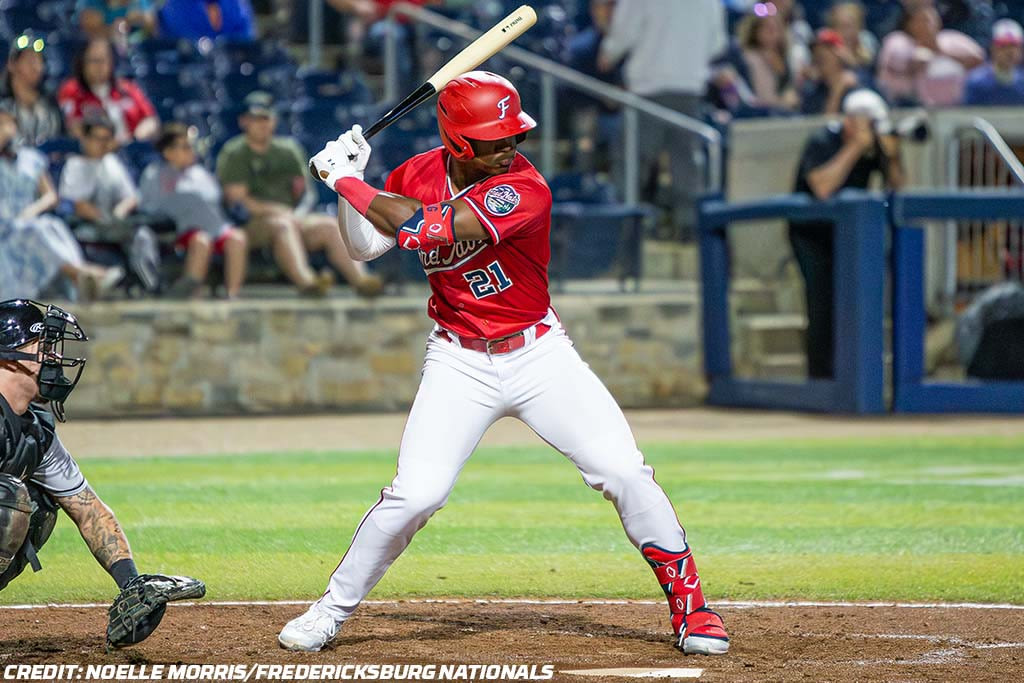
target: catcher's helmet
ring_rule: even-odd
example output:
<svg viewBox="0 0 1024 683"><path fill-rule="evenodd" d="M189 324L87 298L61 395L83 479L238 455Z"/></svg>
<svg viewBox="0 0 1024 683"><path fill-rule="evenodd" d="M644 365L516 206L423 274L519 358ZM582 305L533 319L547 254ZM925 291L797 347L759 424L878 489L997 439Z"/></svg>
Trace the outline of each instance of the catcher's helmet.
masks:
<svg viewBox="0 0 1024 683"><path fill-rule="evenodd" d="M451 81L440 91L437 102L437 111L440 136L447 150L457 159L468 160L475 156L469 139L484 140L497 140L508 137L522 135L537 126L535 120L522 110L518 92L508 80L498 75L484 71L471 71Z"/></svg>
<svg viewBox="0 0 1024 683"><path fill-rule="evenodd" d="M16 299L0 302L0 360L16 361L25 360L41 363L37 380L41 399L49 402L54 415L59 421L64 421L63 403L76 385L86 362L86 358L64 357L64 340L87 341L87 336L73 315L54 305L47 306L30 300ZM34 341L38 341L38 346L33 354L19 349ZM64 374L64 368L74 368L73 378Z"/></svg>

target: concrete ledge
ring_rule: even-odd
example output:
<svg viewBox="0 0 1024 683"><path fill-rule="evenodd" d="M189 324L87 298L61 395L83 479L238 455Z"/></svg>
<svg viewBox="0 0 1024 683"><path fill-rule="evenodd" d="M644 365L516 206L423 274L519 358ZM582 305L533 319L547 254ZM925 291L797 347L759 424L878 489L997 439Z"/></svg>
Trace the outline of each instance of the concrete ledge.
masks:
<svg viewBox="0 0 1024 683"><path fill-rule="evenodd" d="M68 403L68 413L81 417L110 417L155 415L213 415L406 410L417 390L426 336L433 326L426 314L426 293L384 298L371 303L353 298L244 300L237 302L197 302L127 301L74 308L91 339L87 346L88 363L82 379ZM629 294L577 293L556 296L554 305L581 354L624 406L649 408L689 406L701 401L705 392L698 343L699 306L692 287L673 291Z"/></svg>

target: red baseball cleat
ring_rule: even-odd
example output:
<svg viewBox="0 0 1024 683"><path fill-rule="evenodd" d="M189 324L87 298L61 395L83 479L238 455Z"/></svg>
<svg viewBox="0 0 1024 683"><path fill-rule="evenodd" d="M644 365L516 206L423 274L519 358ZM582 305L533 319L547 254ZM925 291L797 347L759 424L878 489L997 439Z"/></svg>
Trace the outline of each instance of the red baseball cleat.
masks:
<svg viewBox="0 0 1024 683"><path fill-rule="evenodd" d="M652 568L669 602L672 626L677 638L676 647L686 654L699 654L712 655L725 654L729 647L729 638L720 615L707 607L703 594L699 576L689 547L681 552L668 551L652 544L645 544L640 550Z"/></svg>

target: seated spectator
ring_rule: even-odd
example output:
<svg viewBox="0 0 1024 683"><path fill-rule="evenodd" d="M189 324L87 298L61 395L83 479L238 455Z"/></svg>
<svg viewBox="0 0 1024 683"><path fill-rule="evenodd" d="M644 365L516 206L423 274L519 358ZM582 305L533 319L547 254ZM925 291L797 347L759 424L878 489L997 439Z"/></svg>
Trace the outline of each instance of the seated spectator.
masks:
<svg viewBox="0 0 1024 683"><path fill-rule="evenodd" d="M116 76L116 56L110 40L106 38L90 39L75 57L73 65L73 74L59 89L57 98L64 113L68 128L78 137L81 133L81 122L86 113L99 110L105 113L115 125L117 142L124 144L135 140L140 141L153 139L158 129L159 123L154 106L138 86L131 81Z"/></svg>
<svg viewBox="0 0 1024 683"><path fill-rule="evenodd" d="M92 113L82 121L81 145L83 154L75 154L68 158L61 173L59 184L59 197L73 202L75 217L104 229L112 229L114 222L126 219L138 206L138 191L127 168L114 152L116 148L113 123L103 113Z"/></svg>
<svg viewBox="0 0 1024 683"><path fill-rule="evenodd" d="M161 37L180 38L195 41L201 38L213 38L222 37L233 40L247 41L256 39L253 11L249 0L166 0L158 12L159 28Z"/></svg>
<svg viewBox="0 0 1024 683"><path fill-rule="evenodd" d="M147 209L167 215L174 220L177 231L176 249L185 254L184 274L170 289L169 295L196 298L202 297L202 286L206 279L213 255L223 255L224 261L226 298L233 299L238 297L245 278L248 245L245 233L232 225L222 209L222 195L219 182L197 159L188 128L181 123L169 123L162 128L155 144L163 160L150 164L144 171L140 182L143 201Z"/></svg>
<svg viewBox="0 0 1024 683"><path fill-rule="evenodd" d="M126 39L131 34L140 33L144 36L153 36L156 32L156 21L152 0L76 0L75 9L79 26L87 38L117 38Z"/></svg>
<svg viewBox="0 0 1024 683"><path fill-rule="evenodd" d="M572 109L573 138L575 142L574 168L581 171L595 171L598 164L606 168L615 142L607 132L618 128L619 108L616 103L595 98L572 88L566 95L568 104ZM571 39L566 47L565 62L568 66L587 75L620 87L623 85L621 66L608 71L602 71L598 65L600 44L609 27L616 0L590 0L590 25ZM597 157L604 157L602 164L597 163Z"/></svg>
<svg viewBox="0 0 1024 683"><path fill-rule="evenodd" d="M325 250L329 262L364 296L376 295L382 287L380 279L368 273L364 264L352 260L338 230L336 219L325 214L309 214L308 209L316 199L307 167L307 155L294 139L274 136L277 120L272 98L268 93L256 91L244 98L245 110L238 122L244 133L226 142L217 160L217 172L229 206L241 205L249 218L244 227L251 244L256 247L272 245L275 260L286 276L304 295L324 296L335 280L330 269L316 274L308 263L307 251Z"/></svg>
<svg viewBox="0 0 1024 683"><path fill-rule="evenodd" d="M149 226L151 217L136 212L139 202L137 188L127 167L117 155L113 124L102 112L90 113L83 121L81 144L83 153L70 156L64 165L59 181L59 197L73 205L73 217L69 219L76 237L81 242L99 243L116 251L117 256L123 259L133 277L144 290L154 293L160 286L160 259L157 237Z"/></svg>
<svg viewBox="0 0 1024 683"><path fill-rule="evenodd" d="M840 54L848 65L856 71L872 69L878 49L878 42L874 35L865 28L865 13L863 5L858 1L840 2L830 8L827 20L829 27L839 33L843 40L843 48Z"/></svg>
<svg viewBox="0 0 1024 683"><path fill-rule="evenodd" d="M61 290L62 295L87 301L104 297L124 276L121 268L106 268L86 261L80 247L63 221L55 216L46 214L58 204L58 197L47 171L47 163L44 157L34 149L16 145L17 125L14 113L9 106L0 106L0 299L38 298L40 293L53 287Z"/></svg>
<svg viewBox="0 0 1024 683"><path fill-rule="evenodd" d="M944 30L938 13L933 5L926 2L909 3L905 6L901 29L885 36L878 60L877 83L889 100L901 105L952 106L963 101L963 92L968 70L978 66L984 61L984 53L981 47L967 35L954 30Z"/></svg>
<svg viewBox="0 0 1024 683"><path fill-rule="evenodd" d="M860 86L857 74L843 61L842 52L845 47L842 37L833 29L826 28L818 31L813 46L813 66L810 80L805 84L801 99L801 111L806 114L838 114L845 94Z"/></svg>
<svg viewBox="0 0 1024 683"><path fill-rule="evenodd" d="M757 106L793 111L799 108L799 97L796 88L797 77L790 65L788 41L784 24L777 14L757 14L751 13L743 18L737 28L743 58L750 76L750 86Z"/></svg>
<svg viewBox="0 0 1024 683"><path fill-rule="evenodd" d="M1024 105L1024 70L1020 67L1024 56L1024 33L1020 24L1011 19L1001 19L993 25L990 53L991 61L969 73L965 91L964 104L976 106L1017 106Z"/></svg>
<svg viewBox="0 0 1024 683"><path fill-rule="evenodd" d="M17 119L19 135L18 144L34 147L50 139L60 137L63 131L62 117L53 97L43 92L41 88L45 70L44 58L45 40L27 31L15 39L11 46L3 78L0 84L0 103L4 103L13 110Z"/></svg>

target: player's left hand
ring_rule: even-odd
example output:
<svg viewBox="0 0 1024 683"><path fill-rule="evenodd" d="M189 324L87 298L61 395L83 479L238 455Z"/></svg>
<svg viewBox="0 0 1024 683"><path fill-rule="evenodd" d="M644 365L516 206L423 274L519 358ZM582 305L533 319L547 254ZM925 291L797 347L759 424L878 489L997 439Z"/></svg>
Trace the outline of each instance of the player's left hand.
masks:
<svg viewBox="0 0 1024 683"><path fill-rule="evenodd" d="M366 167L372 150L371 146L362 134L362 127L356 123L352 128L341 135L337 141L344 145L349 155L349 160L353 163L360 174L360 179Z"/></svg>
<svg viewBox="0 0 1024 683"><path fill-rule="evenodd" d="M312 175L324 183L333 190L337 181L345 177L356 177L362 180L363 174L349 158L349 149L339 140L329 141L323 149L310 159L309 165Z"/></svg>

